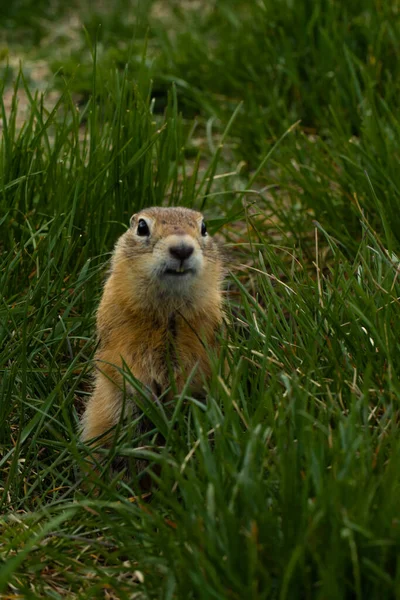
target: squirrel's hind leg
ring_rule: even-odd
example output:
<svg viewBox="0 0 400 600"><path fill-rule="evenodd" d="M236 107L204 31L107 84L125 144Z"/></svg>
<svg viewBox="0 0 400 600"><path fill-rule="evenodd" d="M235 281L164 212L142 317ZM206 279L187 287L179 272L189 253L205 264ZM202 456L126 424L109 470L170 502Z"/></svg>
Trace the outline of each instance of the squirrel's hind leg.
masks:
<svg viewBox="0 0 400 600"><path fill-rule="evenodd" d="M82 441L92 443L93 439L93 445L106 445L108 439L107 432L111 432L112 428L120 421L123 404L123 394L114 383L102 375L98 375L95 389L86 406L81 423L82 427L81 436Z"/></svg>

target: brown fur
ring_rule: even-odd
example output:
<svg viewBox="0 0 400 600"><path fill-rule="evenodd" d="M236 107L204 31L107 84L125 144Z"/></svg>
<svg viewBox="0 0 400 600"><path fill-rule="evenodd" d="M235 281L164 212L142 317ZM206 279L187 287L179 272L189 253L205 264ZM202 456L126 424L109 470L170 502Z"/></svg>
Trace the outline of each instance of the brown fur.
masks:
<svg viewBox="0 0 400 600"><path fill-rule="evenodd" d="M194 393L202 388L203 378L211 373L206 347L215 347L215 332L222 319L222 266L218 248L209 236L203 237L201 233L202 214L183 208L166 208L152 207L132 216L130 229L117 241L112 260L111 269L97 313L97 327L99 346L96 357L98 367L93 394L89 400L82 421L82 440L88 441L103 435L119 421L123 405L123 377L118 369L125 363L134 376L158 395L170 386L169 374L172 369L178 392L182 390L188 375L198 365L191 388ZM162 270L165 261L171 258L169 251L171 245L184 241L194 247L194 256L200 266L194 275L171 276L165 284ZM138 221L144 218L150 225L151 235L147 238L137 236ZM180 282L190 277L190 285ZM129 396L135 396L132 389Z"/></svg>

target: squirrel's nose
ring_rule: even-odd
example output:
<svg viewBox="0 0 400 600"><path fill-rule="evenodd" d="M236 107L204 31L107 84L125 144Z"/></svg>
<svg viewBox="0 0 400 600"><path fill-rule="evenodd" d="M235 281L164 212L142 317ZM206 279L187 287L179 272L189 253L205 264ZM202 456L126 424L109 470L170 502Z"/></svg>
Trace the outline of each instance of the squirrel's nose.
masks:
<svg viewBox="0 0 400 600"><path fill-rule="evenodd" d="M191 256L194 250L194 247L186 244L182 244L178 245L172 246L169 249L171 255L181 261L183 261Z"/></svg>

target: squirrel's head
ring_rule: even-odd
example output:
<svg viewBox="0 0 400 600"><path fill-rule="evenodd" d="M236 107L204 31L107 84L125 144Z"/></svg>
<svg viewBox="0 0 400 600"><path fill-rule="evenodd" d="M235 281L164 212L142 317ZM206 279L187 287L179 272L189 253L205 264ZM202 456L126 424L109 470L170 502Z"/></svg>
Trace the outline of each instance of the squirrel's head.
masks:
<svg viewBox="0 0 400 600"><path fill-rule="evenodd" d="M219 299L222 277L222 263L217 245L208 233L203 216L200 212L181 207L171 208L154 207L145 209L131 217L129 229L122 237L116 248L112 270L122 269L129 282L132 293L137 301L164 303L172 302L178 306L188 302L201 310L209 301L216 300L216 293Z"/></svg>

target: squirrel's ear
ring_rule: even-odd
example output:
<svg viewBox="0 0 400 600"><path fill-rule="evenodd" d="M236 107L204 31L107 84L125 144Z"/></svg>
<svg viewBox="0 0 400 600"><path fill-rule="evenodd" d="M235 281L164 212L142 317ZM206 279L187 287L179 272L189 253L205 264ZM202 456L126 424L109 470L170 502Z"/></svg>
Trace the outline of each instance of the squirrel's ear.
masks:
<svg viewBox="0 0 400 600"><path fill-rule="evenodd" d="M134 225L134 223L136 215L135 213L130 219L130 227L132 228Z"/></svg>

